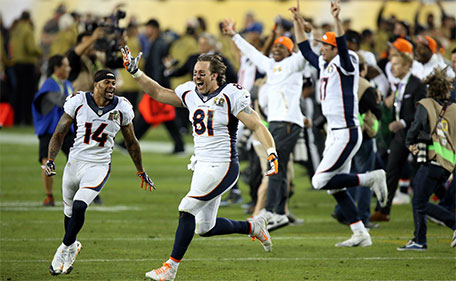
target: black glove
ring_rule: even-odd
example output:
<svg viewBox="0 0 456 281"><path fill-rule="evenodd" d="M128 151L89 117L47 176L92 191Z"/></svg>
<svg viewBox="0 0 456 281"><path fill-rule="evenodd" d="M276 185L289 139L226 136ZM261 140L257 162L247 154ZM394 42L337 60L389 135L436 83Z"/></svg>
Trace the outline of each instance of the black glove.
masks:
<svg viewBox="0 0 456 281"><path fill-rule="evenodd" d="M49 159L46 163L46 165L41 167L45 170L45 173L48 177L56 175L55 168L55 164L53 160L51 159Z"/></svg>
<svg viewBox="0 0 456 281"><path fill-rule="evenodd" d="M138 172L137 174L141 179L141 185L140 187L145 189L146 191L147 189L148 185L151 192L153 187L154 191L156 188L154 183L149 177L146 173L145 171L141 172Z"/></svg>

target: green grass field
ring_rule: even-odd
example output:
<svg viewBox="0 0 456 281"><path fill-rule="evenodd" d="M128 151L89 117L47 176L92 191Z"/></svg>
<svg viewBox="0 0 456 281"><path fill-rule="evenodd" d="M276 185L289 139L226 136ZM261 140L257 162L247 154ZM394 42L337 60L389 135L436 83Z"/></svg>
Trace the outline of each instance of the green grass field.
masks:
<svg viewBox="0 0 456 281"><path fill-rule="evenodd" d="M161 265L168 257L172 249L178 216L177 206L188 190L192 173L185 168L189 157L170 156L166 150L161 153L143 152L143 161L148 173L158 186L155 192L146 192L139 188L140 181L135 174L135 169L129 157L114 150L111 177L101 193L104 202L104 206L90 206L86 215L85 225L77 238L84 246L70 275L52 277L48 271L50 262L63 237L63 207L61 201L61 178L66 158L62 152L56 161L58 174L55 178L54 195L58 202L56 207L41 207L44 196L40 175L40 167L37 161L38 149L37 141L33 142L33 128L2 128L0 134L0 280L145 280L144 273ZM450 248L452 231L445 227L428 224L428 250L424 252L399 252L395 249L407 242L413 235L413 219L410 205L393 207L392 220L371 231L373 246L365 248L335 248L334 244L350 237L352 231L329 217L336 201L324 192L310 191L309 178L302 166L296 165L296 191L290 202L291 210L306 222L302 225L285 227L272 233L273 251L266 254L258 241L252 242L246 235L235 235L206 238L195 237L179 269L176 280L452 280L456 280L456 249ZM240 205L219 209L219 216L242 220L247 218ZM167 133L160 127L149 132L146 141L167 141ZM247 187L242 181L240 185L245 201L249 200Z"/></svg>

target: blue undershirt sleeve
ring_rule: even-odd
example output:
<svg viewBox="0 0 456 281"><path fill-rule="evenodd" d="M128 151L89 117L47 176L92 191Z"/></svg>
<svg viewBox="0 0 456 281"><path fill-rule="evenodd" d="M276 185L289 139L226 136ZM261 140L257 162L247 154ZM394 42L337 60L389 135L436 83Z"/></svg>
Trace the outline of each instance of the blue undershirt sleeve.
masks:
<svg viewBox="0 0 456 281"><path fill-rule="evenodd" d="M345 35L338 37L336 37L336 41L338 50L338 54L340 58L340 61L342 68L349 72L350 72L354 71L354 67L350 59L350 57L346 40Z"/></svg>
<svg viewBox="0 0 456 281"><path fill-rule="evenodd" d="M311 48L309 41L310 40L306 40L306 41L299 43L298 46L302 54L305 58L306 60L310 62L311 65L318 69L319 69L318 56L319 55L315 54Z"/></svg>

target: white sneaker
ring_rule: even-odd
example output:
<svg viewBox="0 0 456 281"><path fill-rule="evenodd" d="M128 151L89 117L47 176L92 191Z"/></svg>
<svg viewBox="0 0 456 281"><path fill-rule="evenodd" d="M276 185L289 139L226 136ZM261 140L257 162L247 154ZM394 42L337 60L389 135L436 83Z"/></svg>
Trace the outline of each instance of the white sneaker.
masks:
<svg viewBox="0 0 456 281"><path fill-rule="evenodd" d="M410 201L410 197L408 194L401 192L398 190L397 190L393 199L392 204L395 205L405 205L410 204L411 200Z"/></svg>
<svg viewBox="0 0 456 281"><path fill-rule="evenodd" d="M366 231L362 231L364 232L360 232L353 234L351 238L345 241L335 244L336 247L357 247L355 246L364 247L371 246L372 244L371 238L368 232Z"/></svg>
<svg viewBox="0 0 456 281"><path fill-rule="evenodd" d="M49 270L52 276L53 275L57 275L61 274L64 266L64 260L66 253L65 249L65 245L62 243L58 248L51 263Z"/></svg>
<svg viewBox="0 0 456 281"><path fill-rule="evenodd" d="M454 230L454 231L451 244L449 245L454 248L455 246L456 248L456 230Z"/></svg>
<svg viewBox="0 0 456 281"><path fill-rule="evenodd" d="M267 227L269 231L272 231L288 225L289 224L289 220L287 216L288 215L282 214L284 215L274 214L273 215L271 220L268 220L268 227Z"/></svg>
<svg viewBox="0 0 456 281"><path fill-rule="evenodd" d="M272 220L274 216L274 214L273 213L268 211L264 208L260 210L257 215L252 218L255 219L259 217L264 217L268 222L272 221Z"/></svg>
<svg viewBox="0 0 456 281"><path fill-rule="evenodd" d="M162 267L158 268L146 273L145 276L153 280L162 281L173 281L175 278L177 271L177 269L173 268L170 264L165 262Z"/></svg>
<svg viewBox="0 0 456 281"><path fill-rule="evenodd" d="M387 205L388 197L388 193L386 181L386 174L384 170L383 169L380 169L369 172L369 180L368 185L373 191L376 195L377 199L379 202L381 207L385 207Z"/></svg>
<svg viewBox="0 0 456 281"><path fill-rule="evenodd" d="M78 241L76 241L71 245L69 246L65 256L64 259L64 264L62 272L64 274L68 274L72 271L75 260L82 248L82 244Z"/></svg>
<svg viewBox="0 0 456 281"><path fill-rule="evenodd" d="M270 235L267 228L268 224L268 223L267 219L263 216L258 216L254 219L248 221L251 223L252 229L251 233L249 235L254 241L256 237L259 241L260 241L264 248L266 252L270 252L272 249L272 243Z"/></svg>

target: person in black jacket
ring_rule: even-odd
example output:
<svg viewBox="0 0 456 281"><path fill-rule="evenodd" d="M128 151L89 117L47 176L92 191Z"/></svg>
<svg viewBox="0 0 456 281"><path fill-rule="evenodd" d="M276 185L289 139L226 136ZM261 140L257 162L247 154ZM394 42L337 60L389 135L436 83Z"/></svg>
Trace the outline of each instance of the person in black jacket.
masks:
<svg viewBox="0 0 456 281"><path fill-rule="evenodd" d="M396 92L389 95L384 102L387 107L393 107L393 120L388 126L389 130L394 133L393 138L389 146L389 153L386 170L387 174L388 196L388 201L386 207L381 207L377 203L376 212L371 216L370 221L389 221L392 202L401 174L402 169L406 163L409 151L405 145L405 138L408 130L415 116L416 106L417 102L426 96L426 87L419 78L411 74L410 69L413 61L412 57L405 53L400 53L391 57L393 76L400 79L400 81L396 88Z"/></svg>
<svg viewBox="0 0 456 281"><path fill-rule="evenodd" d="M424 83L429 86L428 91L428 98L422 99L418 104L414 120L406 136L406 145L413 154L417 156L417 160L421 165L418 170L413 182L414 195L412 201L415 228L414 233L414 238L405 245L396 250L403 251L413 250L422 251L427 249L426 228L426 216L429 215L437 219L453 230L452 247L456 247L456 215L449 210L441 206L428 202L431 195L446 182L451 173L455 171L456 149L456 105L450 99L450 92L453 87L451 79L446 74L445 70L437 67L432 74L425 78Z"/></svg>

